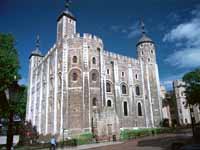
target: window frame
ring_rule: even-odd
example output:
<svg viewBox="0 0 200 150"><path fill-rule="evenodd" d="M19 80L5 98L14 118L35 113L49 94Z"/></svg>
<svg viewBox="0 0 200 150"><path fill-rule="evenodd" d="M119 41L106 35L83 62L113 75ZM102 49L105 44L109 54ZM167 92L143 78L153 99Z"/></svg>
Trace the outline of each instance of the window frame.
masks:
<svg viewBox="0 0 200 150"><path fill-rule="evenodd" d="M128 89L126 84L124 83L122 84L121 85L121 91L122 95L127 95L128 93ZM125 89L125 94L124 91L124 87Z"/></svg>
<svg viewBox="0 0 200 150"><path fill-rule="evenodd" d="M94 65L98 64L96 62L96 57L92 57L92 64Z"/></svg>
<svg viewBox="0 0 200 150"><path fill-rule="evenodd" d="M97 106L97 98L95 97L93 97L92 102L92 106L95 107Z"/></svg>
<svg viewBox="0 0 200 150"><path fill-rule="evenodd" d="M137 113L139 117L142 117L143 115L142 109L142 105L141 102L138 102L137 107Z"/></svg>
<svg viewBox="0 0 200 150"><path fill-rule="evenodd" d="M78 76L77 72L73 72L72 75L72 80L73 82L77 82L78 80ZM75 77L75 75L76 75L76 76ZM75 78L76 78L76 79L75 80Z"/></svg>
<svg viewBox="0 0 200 150"><path fill-rule="evenodd" d="M123 114L126 117L128 116L129 113L128 113L128 102L127 101L123 101ZM125 104L127 104L125 105ZM127 106L125 107L125 106ZM125 109L125 108L127 108ZM126 111L125 110L126 110Z"/></svg>
<svg viewBox="0 0 200 150"><path fill-rule="evenodd" d="M106 106L110 108L111 106L112 108L112 100L108 99L106 103ZM111 103L108 103L109 102ZM109 106L109 104L110 104L110 105Z"/></svg>
<svg viewBox="0 0 200 150"><path fill-rule="evenodd" d="M141 94L140 88L138 84L137 86L136 84L135 89L136 96L140 96Z"/></svg>
<svg viewBox="0 0 200 150"><path fill-rule="evenodd" d="M91 76L93 82L97 82L98 79L96 78L98 78L97 73L93 72ZM94 78L95 76L95 80Z"/></svg>
<svg viewBox="0 0 200 150"><path fill-rule="evenodd" d="M106 81L106 91L107 93L112 93L112 87L111 86L112 86L111 82L108 81ZM108 87L109 87L109 90L108 90ZM109 85L109 86L108 86Z"/></svg>
<svg viewBox="0 0 200 150"><path fill-rule="evenodd" d="M78 62L78 58L75 54L72 58L72 62L73 64L77 64Z"/></svg>

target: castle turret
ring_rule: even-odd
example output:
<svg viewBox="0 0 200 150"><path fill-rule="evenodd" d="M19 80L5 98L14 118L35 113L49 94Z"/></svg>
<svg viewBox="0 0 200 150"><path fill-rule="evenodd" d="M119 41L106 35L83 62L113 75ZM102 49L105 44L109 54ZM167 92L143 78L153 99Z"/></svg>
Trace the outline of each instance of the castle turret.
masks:
<svg viewBox="0 0 200 150"><path fill-rule="evenodd" d="M141 22L142 36L139 40L136 46L137 46L137 48L138 58L143 60L144 62L149 63L156 63L156 59L155 46L153 40L147 36L145 31L144 24L145 23Z"/></svg>
<svg viewBox="0 0 200 150"><path fill-rule="evenodd" d="M41 60L42 56L43 57L41 52L40 49L40 39L39 35L37 35L36 42L36 47L34 51L33 50L30 56L29 55L29 59L31 63L32 65L33 63L33 67L38 64Z"/></svg>
<svg viewBox="0 0 200 150"><path fill-rule="evenodd" d="M33 114L34 108L30 106L33 106L33 102L32 97L31 95L33 91L32 87L34 83L34 82L37 83L34 81L35 77L35 74L33 70L36 68L37 68L38 65L41 61L43 57L43 56L40 50L40 39L38 34L36 41L36 47L34 51L32 51L31 55L29 57L29 83L28 94L27 109L26 120L28 121L32 119L33 118Z"/></svg>
<svg viewBox="0 0 200 150"><path fill-rule="evenodd" d="M72 13L71 13L69 9L70 3L70 2L71 1L67 0L65 5L65 9L60 15L57 20L57 41L59 41L63 39L65 37L70 37L76 33L76 19Z"/></svg>
<svg viewBox="0 0 200 150"><path fill-rule="evenodd" d="M147 113L147 115L146 113L148 119L147 123L149 127L155 127L159 126L160 122L162 118L162 114L161 109L162 104L160 98L160 85L158 67L156 60L155 45L152 39L147 36L145 31L144 24L145 23L141 22L142 36L139 40L137 44L137 48L138 58L140 61L143 69L142 70L143 75L144 79L145 99L147 108L146 107Z"/></svg>

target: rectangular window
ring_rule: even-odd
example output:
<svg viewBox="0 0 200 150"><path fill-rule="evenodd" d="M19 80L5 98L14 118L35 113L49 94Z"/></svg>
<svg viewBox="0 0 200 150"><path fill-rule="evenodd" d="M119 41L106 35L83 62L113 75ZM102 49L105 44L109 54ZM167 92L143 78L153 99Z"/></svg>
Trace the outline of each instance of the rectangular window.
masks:
<svg viewBox="0 0 200 150"><path fill-rule="evenodd" d="M124 102L124 116L128 116L128 115L127 102Z"/></svg>
<svg viewBox="0 0 200 150"><path fill-rule="evenodd" d="M107 73L109 76L110 73L109 69L107 69Z"/></svg>

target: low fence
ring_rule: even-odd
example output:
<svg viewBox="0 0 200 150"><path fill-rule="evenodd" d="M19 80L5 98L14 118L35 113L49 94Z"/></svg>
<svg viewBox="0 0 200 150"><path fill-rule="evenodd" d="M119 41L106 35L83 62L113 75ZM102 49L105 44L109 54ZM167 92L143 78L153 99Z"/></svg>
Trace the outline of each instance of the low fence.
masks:
<svg viewBox="0 0 200 150"><path fill-rule="evenodd" d="M0 145L6 145L7 141L7 136L0 136ZM14 135L13 138L13 144L16 145L19 143L19 135Z"/></svg>

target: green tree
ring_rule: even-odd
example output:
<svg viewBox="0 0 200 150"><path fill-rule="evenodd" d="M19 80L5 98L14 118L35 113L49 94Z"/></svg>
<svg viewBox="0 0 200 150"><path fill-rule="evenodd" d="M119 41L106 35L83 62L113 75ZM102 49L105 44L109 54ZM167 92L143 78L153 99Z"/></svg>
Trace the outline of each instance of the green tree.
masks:
<svg viewBox="0 0 200 150"><path fill-rule="evenodd" d="M27 95L27 87L24 85L20 85L20 87L18 95L18 99L14 105L15 107L14 111L15 109L15 114L19 116L24 122L25 119L26 111Z"/></svg>
<svg viewBox="0 0 200 150"><path fill-rule="evenodd" d="M19 65L18 56L17 51L15 47L15 41L14 37L10 34L4 34L0 33L0 92L4 91L7 88L12 84L14 80L14 76L16 76L19 80L19 73L18 75Z"/></svg>
<svg viewBox="0 0 200 150"><path fill-rule="evenodd" d="M200 68L199 68L195 70L185 74L183 78L183 80L185 83L185 89L186 87L185 93L187 100L187 104L192 105L199 104L200 106Z"/></svg>
<svg viewBox="0 0 200 150"><path fill-rule="evenodd" d="M17 114L18 115L23 118L25 116L24 111L25 113L25 104L26 102L24 94L26 92L24 87L19 86L17 82L20 77L18 73L19 69L19 64L17 51L15 47L15 41L14 37L10 34L4 34L0 33L0 97L0 102L2 107L0 107L1 115L5 115L2 117L4 117L8 118L8 122L7 143L7 150L10 150L13 142L13 127L14 123L13 120L13 116Z"/></svg>

